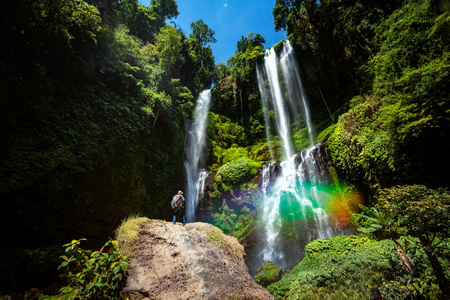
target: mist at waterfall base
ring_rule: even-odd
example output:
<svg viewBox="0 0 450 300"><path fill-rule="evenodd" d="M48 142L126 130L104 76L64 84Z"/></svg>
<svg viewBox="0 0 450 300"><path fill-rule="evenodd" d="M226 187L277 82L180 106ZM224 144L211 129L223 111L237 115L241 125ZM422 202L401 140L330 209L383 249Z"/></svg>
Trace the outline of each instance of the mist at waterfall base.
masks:
<svg viewBox="0 0 450 300"><path fill-rule="evenodd" d="M184 160L186 179L186 191L185 195L186 203L186 222L195 222L195 214L198 204L200 195L204 189L203 185L207 173L199 167L203 164L204 156L204 151L206 144L206 131L207 119L211 98L211 90L209 89L201 92L197 100L194 113L194 120L186 120L185 124L186 130Z"/></svg>
<svg viewBox="0 0 450 300"><path fill-rule="evenodd" d="M345 195L340 187L334 183L324 157L329 155L318 145L314 145L315 138L306 97L304 92L294 51L289 41L284 41L279 58L274 49L267 49L263 66L257 65L257 76L266 122L266 134L269 145L271 145L271 136L277 136L281 142L284 161L277 163L273 162L265 165L262 171L262 197L258 215L258 225L255 230L251 249L246 249L247 254L246 262L252 275L267 261L274 263L285 270L299 262L303 258L305 245L316 239L330 238L346 233L344 229L350 218L349 211L362 201L358 195ZM295 155L294 144L292 139L291 124L300 117L306 126L310 145L308 149ZM269 121L269 115L276 115L275 120ZM275 151L271 150L272 161Z"/></svg>
<svg viewBox="0 0 450 300"><path fill-rule="evenodd" d="M261 205L261 211L257 218L258 225L253 232L252 246L245 249L248 256L244 257L250 273L253 277L257 270L267 261L271 262L282 268L284 272L288 271L304 258L304 250L307 244L316 239L329 238L339 235L348 235L355 232L354 226L348 226L351 219L351 211L356 210L364 201L361 194L354 192L346 192L341 187L334 184L312 184L308 182L297 182L291 184L289 188L282 188L276 184L261 191L264 196Z"/></svg>

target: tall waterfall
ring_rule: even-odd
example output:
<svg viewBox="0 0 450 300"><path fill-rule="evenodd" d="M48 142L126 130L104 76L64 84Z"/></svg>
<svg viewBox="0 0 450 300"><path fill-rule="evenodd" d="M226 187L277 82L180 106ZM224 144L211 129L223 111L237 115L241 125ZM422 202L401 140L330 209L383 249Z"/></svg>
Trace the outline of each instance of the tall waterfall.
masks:
<svg viewBox="0 0 450 300"><path fill-rule="evenodd" d="M303 111L304 118L307 126L308 134L310 145L314 143L315 134L313 128L310 117L309 109L305 93L303 87L294 50L293 50L292 46L288 40L284 42L281 56L280 61L281 66L283 75L285 82L286 88L288 92L288 96L289 104L295 115L298 114L299 110Z"/></svg>
<svg viewBox="0 0 450 300"><path fill-rule="evenodd" d="M300 76L294 51L288 40L284 42L279 58L273 49L267 49L264 61L264 68L258 66L257 75L264 111L267 118L269 110L273 110L276 116L275 125L276 133L280 138L284 152L284 161L277 163L273 162L264 166L262 179L263 185L262 223L264 227L259 247L261 251L258 260L259 266L266 261L270 261L284 268L294 265L300 260L304 246L314 239L321 238L330 238L340 233L327 214L324 209L329 195L320 188L322 184L328 183L328 179L320 163L321 155L318 146L313 145L315 139L309 111ZM291 122L296 118L298 113L302 113L303 119L307 127L310 148L297 155L293 146L291 128ZM269 131L266 130L267 138L270 139Z"/></svg>
<svg viewBox="0 0 450 300"><path fill-rule="evenodd" d="M186 125L187 129L185 143L185 157L184 161L186 176L186 192L185 196L186 200L186 222L195 222L195 213L199 199L199 194L203 190L201 187L205 179L205 173L200 168L203 163L204 151L206 144L206 133L207 117L209 109L211 97L211 90L208 89L201 92L197 100L194 115L194 121Z"/></svg>

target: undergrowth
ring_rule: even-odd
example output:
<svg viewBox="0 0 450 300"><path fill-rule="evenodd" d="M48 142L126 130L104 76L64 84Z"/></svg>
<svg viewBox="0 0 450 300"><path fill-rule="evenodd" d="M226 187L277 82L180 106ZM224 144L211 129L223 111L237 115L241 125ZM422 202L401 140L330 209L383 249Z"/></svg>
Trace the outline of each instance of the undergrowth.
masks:
<svg viewBox="0 0 450 300"><path fill-rule="evenodd" d="M379 242L366 237L351 235L353 236L339 236L332 239L318 240L312 242L305 249L306 256L295 268L278 282L266 287L269 291L279 299L371 299L371 289L382 284L382 282L393 280L396 274L401 271L393 256L393 243L387 240Z"/></svg>

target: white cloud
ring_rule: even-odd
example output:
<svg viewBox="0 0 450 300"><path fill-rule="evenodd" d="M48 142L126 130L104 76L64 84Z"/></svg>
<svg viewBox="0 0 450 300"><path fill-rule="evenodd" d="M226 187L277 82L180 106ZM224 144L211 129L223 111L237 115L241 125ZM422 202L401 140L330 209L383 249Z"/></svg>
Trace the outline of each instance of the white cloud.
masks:
<svg viewBox="0 0 450 300"><path fill-rule="evenodd" d="M229 5L225 3L224 5L223 3L224 7L227 7Z"/></svg>

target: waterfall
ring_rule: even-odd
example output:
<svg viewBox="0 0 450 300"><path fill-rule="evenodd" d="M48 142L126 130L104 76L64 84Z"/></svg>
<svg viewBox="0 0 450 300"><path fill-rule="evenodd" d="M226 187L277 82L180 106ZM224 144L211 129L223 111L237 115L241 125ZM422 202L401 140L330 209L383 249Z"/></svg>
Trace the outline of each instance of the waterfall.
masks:
<svg viewBox="0 0 450 300"><path fill-rule="evenodd" d="M207 118L211 97L211 90L204 90L199 95L195 109L194 116L194 121L186 126L185 153L185 157L184 161L186 176L186 192L185 196L186 200L186 222L195 222L195 213L199 199L199 195L203 190L201 186L204 182L206 173L201 171L200 167L203 163L204 153L203 154L206 144L206 132Z"/></svg>
<svg viewBox="0 0 450 300"><path fill-rule="evenodd" d="M320 188L329 181L323 166L319 162L323 159L317 145L313 145L315 137L306 97L304 92L294 51L288 40L284 42L280 57L271 49L266 50L264 61L265 74L260 66L257 67L257 74L258 84L261 94L263 109L267 119L270 108L274 110L276 116L275 129L281 140L284 153L284 161L276 163L272 162L264 166L262 172L262 223L264 228L259 246L262 250L258 258L260 267L265 261L270 261L284 268L292 266L302 258L302 249L311 241L318 238L330 238L341 233L331 221L324 209L330 196ZM291 122L301 113L307 127L310 149L294 155L295 150L293 146L291 127ZM266 127L266 136L269 140L269 131ZM270 121L266 120L267 127Z"/></svg>
<svg viewBox="0 0 450 300"><path fill-rule="evenodd" d="M315 138L306 97L302 83L298 66L297 60L292 46L288 40L286 40L283 45L282 54L281 53L280 63L287 91L288 91L288 98L290 106L294 114L297 115L299 111L298 108L304 112L303 113L307 126L308 133L310 144L311 146L314 142L314 138ZM301 106L297 99L301 99Z"/></svg>
<svg viewBox="0 0 450 300"><path fill-rule="evenodd" d="M270 92L272 100L274 105L274 109L277 116L276 121L277 132L282 140L285 153L285 157L292 157L294 153L291 137L290 126L290 119L287 110L286 106L284 104L284 99L282 90L278 71L278 67L277 56L274 49L270 47L266 52L264 63L270 88Z"/></svg>

